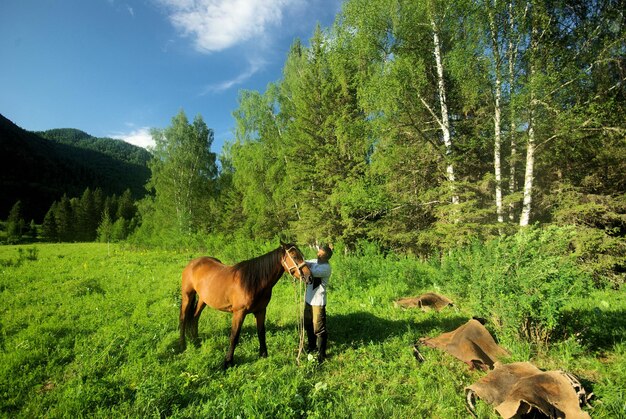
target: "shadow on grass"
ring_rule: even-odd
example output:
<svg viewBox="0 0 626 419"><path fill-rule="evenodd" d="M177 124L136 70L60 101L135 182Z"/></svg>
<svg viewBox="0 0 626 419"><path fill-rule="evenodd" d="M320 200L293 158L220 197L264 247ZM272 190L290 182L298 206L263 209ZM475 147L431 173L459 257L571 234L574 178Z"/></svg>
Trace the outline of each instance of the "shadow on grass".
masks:
<svg viewBox="0 0 626 419"><path fill-rule="evenodd" d="M353 347L361 345L368 342L380 343L394 336L399 336L407 332L413 322L406 320L391 320L378 317L371 313L365 312L355 312L353 313L332 315L328 317L327 321L329 333L329 339L341 346L345 345Z"/></svg>
<svg viewBox="0 0 626 419"><path fill-rule="evenodd" d="M356 347L366 343L381 343L390 338L410 334L410 339L416 339L426 336L434 330L450 331L464 323L469 319L459 316L431 316L422 320L393 320L382 318L367 312L356 312L347 314L334 315L328 317L329 339L340 346Z"/></svg>
<svg viewBox="0 0 626 419"><path fill-rule="evenodd" d="M626 310L602 310L595 308L593 309L576 309L564 312L563 321L563 337L574 336L584 345L593 350L609 350L617 343L626 341Z"/></svg>
<svg viewBox="0 0 626 419"><path fill-rule="evenodd" d="M391 338L403 336L408 334L407 344L411 344L422 337L434 337L443 332L451 331L467 322L470 318L459 315L430 315L423 313L417 313L417 318L411 319L393 320L379 317L369 312L360 311L346 314L333 314L328 316L327 323L330 344L340 352L348 348L357 348L369 343L380 344ZM268 319L266 322L267 340L271 353L273 335L295 332L297 331L297 324L292 322L277 324ZM212 332L199 332L198 347L216 334L222 335L218 340L224 344L223 351L224 355L228 347L228 340L231 328L224 327ZM256 326L251 322L246 321L241 329L240 342L251 340L258 346ZM235 359L235 365L255 362L259 357L255 354L248 354L236 350ZM179 352L177 340L172 339L166 351L166 356ZM188 345L193 344L189 340Z"/></svg>

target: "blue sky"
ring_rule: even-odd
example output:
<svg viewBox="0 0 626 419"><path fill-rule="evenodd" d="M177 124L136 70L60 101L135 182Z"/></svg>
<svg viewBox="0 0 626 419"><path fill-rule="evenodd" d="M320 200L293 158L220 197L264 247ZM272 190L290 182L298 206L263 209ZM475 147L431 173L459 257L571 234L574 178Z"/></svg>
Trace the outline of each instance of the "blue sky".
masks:
<svg viewBox="0 0 626 419"><path fill-rule="evenodd" d="M330 26L341 6L340 0L3 0L0 4L0 113L24 129L33 131L57 128L77 128L94 136L121 138L144 147L149 141L149 128L167 128L173 116L183 109L191 121L199 113L216 134L212 150L219 152L224 142L233 139L234 120L231 113L237 108L238 90L245 89L264 91L268 83L279 80L288 49L295 38L308 42L318 21L324 28Z"/></svg>

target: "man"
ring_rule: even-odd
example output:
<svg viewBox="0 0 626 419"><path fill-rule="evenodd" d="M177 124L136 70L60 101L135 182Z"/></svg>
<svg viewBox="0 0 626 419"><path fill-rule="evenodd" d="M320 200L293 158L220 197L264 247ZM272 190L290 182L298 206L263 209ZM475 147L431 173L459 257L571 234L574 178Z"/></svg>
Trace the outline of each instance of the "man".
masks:
<svg viewBox="0 0 626 419"><path fill-rule="evenodd" d="M312 283L307 285L305 298L304 321L304 326L307 333L308 343L308 352L318 351L318 361L323 362L326 357L327 338L326 319L326 292L328 281L332 271L329 262L333 252L329 246L325 245L319 248L317 255L317 260L307 260L306 262L311 271L313 279Z"/></svg>

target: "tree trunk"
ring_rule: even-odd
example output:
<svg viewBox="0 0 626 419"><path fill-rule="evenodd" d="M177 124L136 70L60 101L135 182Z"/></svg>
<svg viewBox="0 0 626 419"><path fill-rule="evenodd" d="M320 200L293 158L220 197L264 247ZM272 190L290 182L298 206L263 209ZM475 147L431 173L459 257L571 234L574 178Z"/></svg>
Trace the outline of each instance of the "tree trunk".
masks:
<svg viewBox="0 0 626 419"><path fill-rule="evenodd" d="M508 55L509 98L510 118L510 158L509 162L510 166L509 175L509 194L514 194L516 189L516 182L515 178L516 174L517 147L516 140L516 130L515 113L513 103L513 96L515 76L515 61L516 55L514 49L516 45L513 40L515 26L513 4L511 1L509 4L509 32ZM509 214L509 221L514 222L515 204L511 201L508 208Z"/></svg>
<svg viewBox="0 0 626 419"><path fill-rule="evenodd" d="M536 73L536 62L538 51L538 32L536 16L532 16L532 22L530 46L529 51L530 57L529 74L530 94L530 108L526 160L526 166L524 180L523 202L519 225L522 227L528 226L530 220L530 216L532 205L532 189L534 177L535 137L535 109L536 105L535 100L535 88L531 82ZM537 11L533 10L534 15Z"/></svg>
<svg viewBox="0 0 626 419"><path fill-rule="evenodd" d="M444 80L439 33L433 17L431 15L431 25L433 32L434 53L437 71L438 83L438 92L441 116L440 121L440 125L443 140L446 150L446 172L452 193L452 204L458 204L459 198L456 192L454 168L451 160L452 154L452 143L450 129L450 123L446 98L445 84Z"/></svg>
<svg viewBox="0 0 626 419"><path fill-rule="evenodd" d="M501 58L498 41L498 33L492 8L489 13L489 20L493 53L495 63L494 66L495 80L494 103L494 161L495 183L495 191L497 219L500 224L504 222L503 212L502 193L501 155L501 87L502 83L501 78ZM496 2L494 1L493 7L495 8Z"/></svg>
<svg viewBox="0 0 626 419"><path fill-rule="evenodd" d="M531 114L530 125L528 131L528 140L526 156L526 163L523 200L523 204L520 219L520 226L524 227L529 224L532 200L532 188L534 177L533 170L534 172L535 137L534 122L535 124L534 118Z"/></svg>

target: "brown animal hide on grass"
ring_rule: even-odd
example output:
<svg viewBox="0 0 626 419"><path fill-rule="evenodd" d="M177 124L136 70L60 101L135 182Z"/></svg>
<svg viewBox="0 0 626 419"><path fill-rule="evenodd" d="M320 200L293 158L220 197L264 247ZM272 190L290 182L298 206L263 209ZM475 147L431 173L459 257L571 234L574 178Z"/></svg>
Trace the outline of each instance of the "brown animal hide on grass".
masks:
<svg viewBox="0 0 626 419"><path fill-rule="evenodd" d="M476 368L486 370L493 367L494 364L499 358L509 356L508 352L497 344L489 332L479 321L473 319L451 332L444 333L434 338L424 338L420 339L420 343L430 347L437 348L445 351L469 365L471 369Z"/></svg>
<svg viewBox="0 0 626 419"><path fill-rule="evenodd" d="M533 365L526 362L519 362L505 365L496 362L495 369L472 385L466 388L466 398L469 409L473 412L473 400L477 397L494 406L497 412L504 418L520 417L533 411L551 418L563 418L567 419L590 418L590 416L580 408L580 392L576 392L575 387L580 384L568 374L561 371L553 371L543 372ZM585 394L585 404L587 399Z"/></svg>
<svg viewBox="0 0 626 419"><path fill-rule="evenodd" d="M406 308L413 308L417 307L425 311L431 309L438 311L449 305L452 306L453 302L445 296L442 296L435 293L426 293L416 297L408 297L399 299L394 302L395 306L400 306Z"/></svg>

